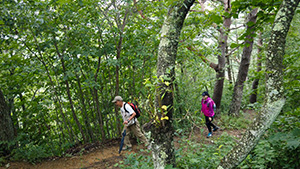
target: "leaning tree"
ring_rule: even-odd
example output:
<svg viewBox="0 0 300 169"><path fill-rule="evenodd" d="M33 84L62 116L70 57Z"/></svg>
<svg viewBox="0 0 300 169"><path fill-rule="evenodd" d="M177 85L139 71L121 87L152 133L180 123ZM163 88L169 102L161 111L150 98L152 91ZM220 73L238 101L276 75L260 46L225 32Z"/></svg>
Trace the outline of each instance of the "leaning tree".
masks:
<svg viewBox="0 0 300 169"><path fill-rule="evenodd" d="M217 169L230 168L234 168L240 164L247 156L250 152L257 144L260 138L269 127L273 123L280 112L285 102L285 99L283 93L283 59L285 51L285 46L286 38L290 25L290 24L300 0L291 1L289 0L284 0L276 16L272 29L272 33L267 52L266 61L266 85L265 83L266 91L266 98L262 109L257 117L244 134L242 138L238 143L221 161Z"/></svg>

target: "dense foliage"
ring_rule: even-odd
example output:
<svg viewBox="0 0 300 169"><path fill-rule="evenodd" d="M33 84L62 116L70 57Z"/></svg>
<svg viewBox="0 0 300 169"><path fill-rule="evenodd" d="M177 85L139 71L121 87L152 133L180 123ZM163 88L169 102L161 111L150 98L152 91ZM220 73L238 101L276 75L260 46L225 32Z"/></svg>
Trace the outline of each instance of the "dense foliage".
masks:
<svg viewBox="0 0 300 169"><path fill-rule="evenodd" d="M51 156L63 156L68 148L81 144L106 141L120 136L121 118L111 101L116 94L121 95L125 100L139 103L143 113L140 119L142 124L153 118L155 85L159 78L155 76L155 67L161 27L169 5L178 1L150 1L142 0L137 3L130 1L107 1L81 0L74 2L69 0L47 1L1 1L0 38L0 87L4 94L13 119L16 139L8 145L17 146L12 153L12 159L36 162ZM207 168L216 167L222 156L226 154L235 143L232 136L225 134L211 144L200 145L195 141L188 140L187 135L195 126L204 126L204 120L200 113L201 92L208 91L213 95L215 72L198 54L213 62L217 62L217 56L221 54L218 42L218 29L222 27L224 13L222 3L210 2L206 11L202 11L200 4L194 5L185 22L181 35L176 62L176 70L174 116L175 136L180 138L180 147L177 151L177 167L182 168ZM300 98L299 47L299 33L298 28L300 24L299 13L296 13L287 40L286 54L284 62L285 68L284 84L287 101L280 116L249 156L239 167L244 168L293 168L300 165L297 156L300 152L299 120L300 116L299 102ZM246 33L244 25L245 15L255 6L262 8L258 14L257 33L261 32L264 40L263 49L265 53L272 23L280 2L268 1L256 1L252 4L234 0L232 9L233 27L238 27L230 32L228 50L232 51L229 64L225 66L230 67L234 78L237 73ZM264 70L256 72L256 58L261 55L264 62L264 54L258 54L258 46L255 45L252 54L252 60L248 77L245 83L241 109L252 109L258 112L264 99ZM233 85L226 75L219 120L225 129L245 129L250 122L242 116L234 118L227 115L233 90ZM143 157L137 154L130 154L128 158L116 166L145 168L152 167L150 157ZM260 79L258 91L258 102L249 105L252 81L256 78ZM188 46L193 46L198 52L189 50Z"/></svg>

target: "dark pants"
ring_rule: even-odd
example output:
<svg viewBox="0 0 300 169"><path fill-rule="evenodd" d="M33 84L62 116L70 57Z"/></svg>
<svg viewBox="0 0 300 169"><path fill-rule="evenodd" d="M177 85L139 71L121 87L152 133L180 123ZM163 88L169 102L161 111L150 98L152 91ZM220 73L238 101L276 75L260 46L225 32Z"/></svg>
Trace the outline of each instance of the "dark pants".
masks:
<svg viewBox="0 0 300 169"><path fill-rule="evenodd" d="M214 117L211 117L211 121L210 122L209 117L205 116L206 123L207 129L208 127L209 132L213 132L212 131L211 127L215 128L216 127L212 122Z"/></svg>

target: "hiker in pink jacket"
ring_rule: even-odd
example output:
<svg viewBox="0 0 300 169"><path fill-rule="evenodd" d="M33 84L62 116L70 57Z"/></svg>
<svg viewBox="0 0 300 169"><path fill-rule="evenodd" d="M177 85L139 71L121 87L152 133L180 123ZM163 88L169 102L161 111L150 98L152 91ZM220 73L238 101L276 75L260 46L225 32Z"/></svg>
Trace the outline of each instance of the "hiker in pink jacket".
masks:
<svg viewBox="0 0 300 169"><path fill-rule="evenodd" d="M215 104L214 102L209 96L208 92L203 92L202 95L203 99L202 97L201 103L202 105L201 112L203 112L205 117L206 122L206 126L207 126L209 132L207 136L207 138L211 137L212 135L212 131L211 127L213 127L213 130L214 132L218 130L220 128L218 127L212 123L215 114L214 111Z"/></svg>

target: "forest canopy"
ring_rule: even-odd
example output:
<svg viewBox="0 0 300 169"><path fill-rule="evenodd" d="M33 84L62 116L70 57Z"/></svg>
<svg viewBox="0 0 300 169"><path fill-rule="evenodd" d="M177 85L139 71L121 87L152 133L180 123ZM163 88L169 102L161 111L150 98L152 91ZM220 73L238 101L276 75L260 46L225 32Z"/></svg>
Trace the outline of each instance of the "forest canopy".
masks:
<svg viewBox="0 0 300 169"><path fill-rule="evenodd" d="M230 133L234 131L241 133L247 130L254 118L258 118L265 109L266 100L270 100L268 79L280 76L280 88L273 95L277 96L279 90L285 100L283 107L275 121L267 131L263 133L256 145L239 167L244 168L294 168L300 165L296 155L300 153L300 110L299 106L300 94L299 50L300 46L298 0L286 31L286 35L280 43L286 46L271 48L277 18L287 1L255 0L257 1L229 0L212 1L198 0L194 1L184 0L155 1L139 0L99 0L39 0L35 1L25 0L0 1L1 16L0 23L0 145L0 163L24 160L34 163L50 157L62 157L67 155L68 150L77 146L97 143L101 145L121 137L123 122L118 108L111 102L116 95L122 96L126 102L132 102L138 104L142 112L139 122L143 124L156 120L160 127L158 134L162 134L161 127L169 130L161 136L171 137L176 143L171 166L181 168L216 168L222 160L234 147L238 138ZM204 141L197 142L193 136L206 137L205 119L201 110L201 93L207 90L216 104L215 120L222 129L222 133L210 144ZM271 50L280 49L278 62L270 62ZM152 161L138 163L136 168L153 167ZM130 161L126 164L119 164L120 168L130 167ZM161 62L163 56L168 56L170 62ZM166 30L174 25L174 30ZM162 46L169 43L169 48Z"/></svg>

